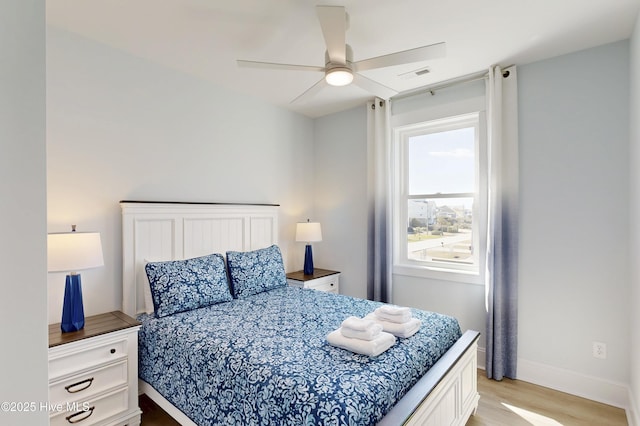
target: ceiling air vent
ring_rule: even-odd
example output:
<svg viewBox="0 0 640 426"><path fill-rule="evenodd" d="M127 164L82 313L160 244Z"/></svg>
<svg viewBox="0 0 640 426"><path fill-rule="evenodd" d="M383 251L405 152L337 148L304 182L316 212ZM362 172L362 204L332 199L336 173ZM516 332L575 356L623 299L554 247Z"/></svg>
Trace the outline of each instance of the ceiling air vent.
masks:
<svg viewBox="0 0 640 426"><path fill-rule="evenodd" d="M405 79L409 79L417 77L422 76L429 73L430 72L429 68L425 67L425 68L410 71L399 75L400 78Z"/></svg>

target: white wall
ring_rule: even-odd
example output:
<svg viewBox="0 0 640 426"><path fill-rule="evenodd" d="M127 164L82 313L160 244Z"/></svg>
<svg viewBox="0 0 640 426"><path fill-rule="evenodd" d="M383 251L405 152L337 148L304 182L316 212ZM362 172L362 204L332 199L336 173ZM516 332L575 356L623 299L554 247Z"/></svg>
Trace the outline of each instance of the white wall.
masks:
<svg viewBox="0 0 640 426"><path fill-rule="evenodd" d="M519 295L519 378L538 381L545 365L557 369L555 376L570 372L583 380L606 381L613 385L628 383L629 365L629 258L628 254L629 186L628 146L629 134L629 82L628 41L623 41L519 67L519 117L521 196L521 252ZM599 399L608 398L618 406L621 388L613 386L614 395L590 395L591 389L579 389L588 397ZM607 360L592 357L593 341L607 343Z"/></svg>
<svg viewBox="0 0 640 426"><path fill-rule="evenodd" d="M357 108L316 119L315 126L314 163L315 167L314 204L316 219L322 223L323 241L314 244L314 264L318 267L341 271L340 293L352 296L366 298L367 242L367 190L367 125L366 106Z"/></svg>
<svg viewBox="0 0 640 426"><path fill-rule="evenodd" d="M3 342L0 354L0 402L35 403L34 411L12 412L0 411L0 425L24 425L47 424L49 411L40 408L40 403L47 403L48 397L47 362L48 332L46 324L47 309L46 290L46 228L45 113L45 0L25 0L16 2L0 2L0 52L3 64L0 68L0 189L2 204L0 211L0 267L3 272L0 302L0 328Z"/></svg>
<svg viewBox="0 0 640 426"><path fill-rule="evenodd" d="M103 268L83 271L83 292L86 316L121 308L121 235L120 200L204 201L217 202L280 203L280 243L288 270L301 269L304 247L294 243L295 223L311 214L313 175L307 168L313 153L313 120L166 68L59 29L49 28L47 34L47 155L48 227L50 232L67 230L73 222L81 230L99 231L102 237L105 264ZM49 274L49 323L60 322L64 274Z"/></svg>
<svg viewBox="0 0 640 426"><path fill-rule="evenodd" d="M640 14L636 21L635 30L631 38L630 45L630 142L631 153L630 158L630 200L631 204L630 225L630 259L636 260L640 258L640 227L638 221L640 214ZM630 329L630 393L631 409L629 413L630 425L640 425L640 263L634 260L631 264L631 293L629 309L631 314Z"/></svg>

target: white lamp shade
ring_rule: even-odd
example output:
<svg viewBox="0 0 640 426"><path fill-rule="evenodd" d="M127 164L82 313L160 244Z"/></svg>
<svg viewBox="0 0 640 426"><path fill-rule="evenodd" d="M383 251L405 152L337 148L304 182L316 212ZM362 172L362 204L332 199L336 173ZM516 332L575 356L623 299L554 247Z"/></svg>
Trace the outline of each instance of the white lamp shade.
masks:
<svg viewBox="0 0 640 426"><path fill-rule="evenodd" d="M81 270L102 266L104 265L100 234L96 233L68 232L64 233L54 233L48 234L48 272L75 272Z"/></svg>
<svg viewBox="0 0 640 426"><path fill-rule="evenodd" d="M320 223L316 222L306 222L302 223L297 223L296 232L296 242L311 242L322 241L322 236L321 227Z"/></svg>

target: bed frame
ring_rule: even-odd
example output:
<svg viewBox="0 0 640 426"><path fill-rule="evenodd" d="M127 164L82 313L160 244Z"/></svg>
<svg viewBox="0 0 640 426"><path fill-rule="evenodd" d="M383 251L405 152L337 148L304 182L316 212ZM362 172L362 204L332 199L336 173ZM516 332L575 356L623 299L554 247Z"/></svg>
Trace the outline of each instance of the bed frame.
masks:
<svg viewBox="0 0 640 426"><path fill-rule="evenodd" d="M278 205L121 201L123 241L123 312L133 317L145 311L143 286L145 261L184 259L214 253L254 250L278 243ZM479 399L477 388L477 342L479 335L478 331L469 330L457 341L378 424L383 426L412 425L419 426L464 425L470 416L475 414ZM139 392L147 395L183 426L196 424L146 382L139 380Z"/></svg>

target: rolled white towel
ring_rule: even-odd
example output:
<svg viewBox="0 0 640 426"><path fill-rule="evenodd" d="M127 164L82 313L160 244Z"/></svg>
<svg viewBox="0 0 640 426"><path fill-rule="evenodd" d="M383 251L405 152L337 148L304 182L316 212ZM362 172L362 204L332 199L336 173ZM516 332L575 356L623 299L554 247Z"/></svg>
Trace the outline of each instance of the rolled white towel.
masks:
<svg viewBox="0 0 640 426"><path fill-rule="evenodd" d="M381 325L370 319L365 319L353 316L350 316L342 322L340 330L345 337L367 340L374 340L383 330Z"/></svg>
<svg viewBox="0 0 640 426"><path fill-rule="evenodd" d="M348 328L355 331L366 331L370 330L374 325L375 327L375 322L370 319L365 319L354 316L350 316L343 321L341 325L342 328Z"/></svg>
<svg viewBox="0 0 640 426"><path fill-rule="evenodd" d="M364 318L374 320L383 327L384 332L390 333L398 337L402 338L406 338L410 337L416 333L420 328L422 323L420 319L416 318L411 318L408 322L402 323L397 323L383 320L379 317L377 313L370 313Z"/></svg>
<svg viewBox="0 0 640 426"><path fill-rule="evenodd" d="M371 321L371 326L366 329L368 330L354 330L354 329L342 326L340 329L342 334L346 337L355 339L359 339L369 341L373 340L379 336L383 331L383 327L381 324Z"/></svg>
<svg viewBox="0 0 640 426"><path fill-rule="evenodd" d="M410 308L406 307L399 307L388 305L383 305L378 308L374 311L377 317L383 320L391 322L400 323L406 323L412 318L412 314Z"/></svg>
<svg viewBox="0 0 640 426"><path fill-rule="evenodd" d="M370 341L345 337L340 328L333 331L327 335L327 340L329 344L336 347L348 350L352 352L373 357L378 356L396 343L396 337L389 333L382 332L374 339Z"/></svg>

